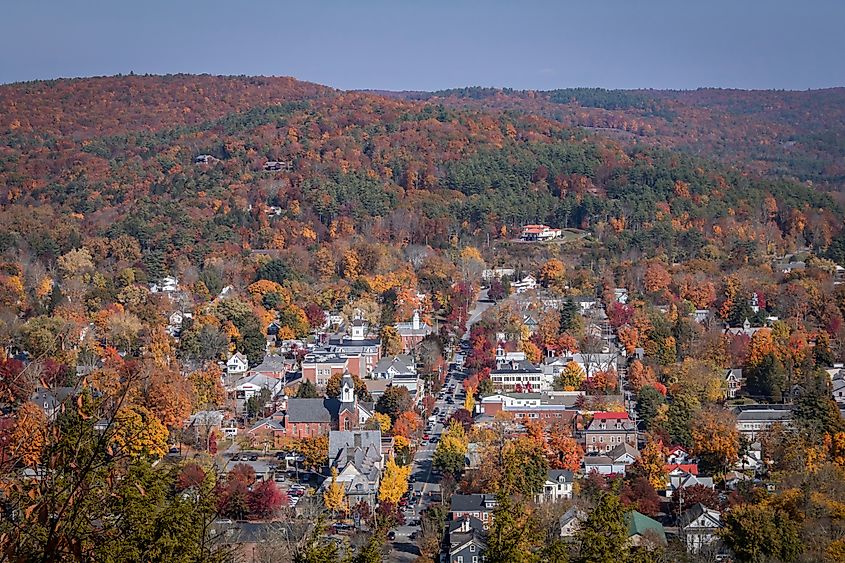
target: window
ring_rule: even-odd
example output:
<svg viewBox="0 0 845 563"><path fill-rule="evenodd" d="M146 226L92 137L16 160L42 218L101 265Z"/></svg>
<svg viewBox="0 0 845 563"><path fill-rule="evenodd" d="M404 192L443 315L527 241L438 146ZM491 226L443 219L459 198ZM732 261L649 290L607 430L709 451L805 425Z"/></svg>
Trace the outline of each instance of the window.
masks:
<svg viewBox="0 0 845 563"><path fill-rule="evenodd" d="M473 556L472 561L472 563L478 563L478 558L477 556Z"/></svg>
<svg viewBox="0 0 845 563"><path fill-rule="evenodd" d="M456 563L463 563L463 556L457 556L456 561Z"/></svg>
<svg viewBox="0 0 845 563"><path fill-rule="evenodd" d="M473 544L474 545L470 545L470 552L475 552L476 548L477 547Z"/></svg>

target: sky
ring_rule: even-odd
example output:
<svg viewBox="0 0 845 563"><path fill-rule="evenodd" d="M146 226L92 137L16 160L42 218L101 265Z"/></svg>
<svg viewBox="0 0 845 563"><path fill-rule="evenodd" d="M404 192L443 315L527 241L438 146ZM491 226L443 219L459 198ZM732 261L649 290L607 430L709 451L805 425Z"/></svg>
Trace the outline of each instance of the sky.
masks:
<svg viewBox="0 0 845 563"><path fill-rule="evenodd" d="M845 0L524 0L508 2L497 0L350 0L344 1L196 0L0 0L0 83L64 77L135 74L195 73L290 76L343 89L430 90L473 85L535 89L578 87L686 89L699 87L801 89L845 86Z"/></svg>

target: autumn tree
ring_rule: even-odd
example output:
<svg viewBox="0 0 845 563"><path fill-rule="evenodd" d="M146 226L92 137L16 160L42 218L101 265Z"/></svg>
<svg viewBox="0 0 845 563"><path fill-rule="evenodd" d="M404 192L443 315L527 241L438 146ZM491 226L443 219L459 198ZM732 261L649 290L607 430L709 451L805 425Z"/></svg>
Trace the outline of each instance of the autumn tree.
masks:
<svg viewBox="0 0 845 563"><path fill-rule="evenodd" d="M330 511L334 514L346 512L346 503L345 492L342 484L337 481L337 477L338 473L336 468L332 466L331 471L330 483L326 488L323 494L323 503L326 509Z"/></svg>
<svg viewBox="0 0 845 563"><path fill-rule="evenodd" d="M565 365L564 368L560 374L556 379L556 388L570 391L580 389L586 379L586 375L583 368L577 363L573 361L571 361Z"/></svg>
<svg viewBox="0 0 845 563"><path fill-rule="evenodd" d="M617 492L609 490L599 492L594 508L589 514L588 518L581 526L576 536L580 546L576 561L583 563L614 563L627 554L627 527L625 521L626 511Z"/></svg>
<svg viewBox="0 0 845 563"><path fill-rule="evenodd" d="M402 340L398 332L395 327L388 325L381 327L380 335L382 342L383 354L388 357L397 355L402 353L403 347Z"/></svg>
<svg viewBox="0 0 845 563"><path fill-rule="evenodd" d="M399 466L394 459L390 459L386 462L384 473L379 488L379 501L393 504L397 504L401 498L408 490L408 480L410 476L412 468L410 465L404 466Z"/></svg>
<svg viewBox="0 0 845 563"><path fill-rule="evenodd" d="M724 527L720 535L739 561L752 562L770 559L784 561L794 561L802 551L802 545L799 533L799 525L784 511L775 509L765 504L748 504L734 507L723 516Z"/></svg>
<svg viewBox="0 0 845 563"><path fill-rule="evenodd" d="M288 505L288 499L286 494L280 490L274 480L264 480L254 486L247 496L247 503L251 516L260 519L266 519L271 517L281 508Z"/></svg>
<svg viewBox="0 0 845 563"><path fill-rule="evenodd" d="M693 443L693 453L700 457L700 462L703 466L723 471L736 462L739 456L739 434L736 428L736 420L734 415L728 410L712 407L700 412L691 428L691 435Z"/></svg>

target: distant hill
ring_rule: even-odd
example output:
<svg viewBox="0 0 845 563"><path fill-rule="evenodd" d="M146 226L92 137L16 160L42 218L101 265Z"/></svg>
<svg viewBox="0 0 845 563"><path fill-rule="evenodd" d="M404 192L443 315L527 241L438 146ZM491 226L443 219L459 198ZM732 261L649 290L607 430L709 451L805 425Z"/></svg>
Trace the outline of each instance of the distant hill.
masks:
<svg viewBox="0 0 845 563"><path fill-rule="evenodd" d="M54 257L92 237L134 237L156 268L188 256L193 263L215 254L253 249L313 249L315 244L353 233L391 244L424 243L447 247L457 239L507 236L527 221L590 229L609 247L649 253L671 246L690 256L709 244L724 248L736 243L733 226L743 224L749 233L770 228L772 220L785 238L824 246L841 225L839 208L825 191L842 187L841 131L844 89L802 93L713 91L673 92L580 89L534 92L469 88L435 93L393 93L345 92L288 78L177 76L129 76L33 82L0 86L0 249ZM283 170L264 171L266 161L284 161ZM214 157L207 163L194 163L201 153ZM269 206L282 210L268 216Z"/></svg>

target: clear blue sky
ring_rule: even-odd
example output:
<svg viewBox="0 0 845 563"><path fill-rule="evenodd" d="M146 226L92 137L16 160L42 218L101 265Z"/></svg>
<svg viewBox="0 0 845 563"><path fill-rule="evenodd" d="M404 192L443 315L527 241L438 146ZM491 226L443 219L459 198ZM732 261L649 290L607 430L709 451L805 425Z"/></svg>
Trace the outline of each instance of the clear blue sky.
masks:
<svg viewBox="0 0 845 563"><path fill-rule="evenodd" d="M693 88L701 86L802 89L845 85L845 0L682 0L480 1L400 0L385 1L153 0L3 0L0 12L0 82L124 73L188 73L286 75L345 89L428 90L469 85L541 89L578 86L617 88Z"/></svg>

